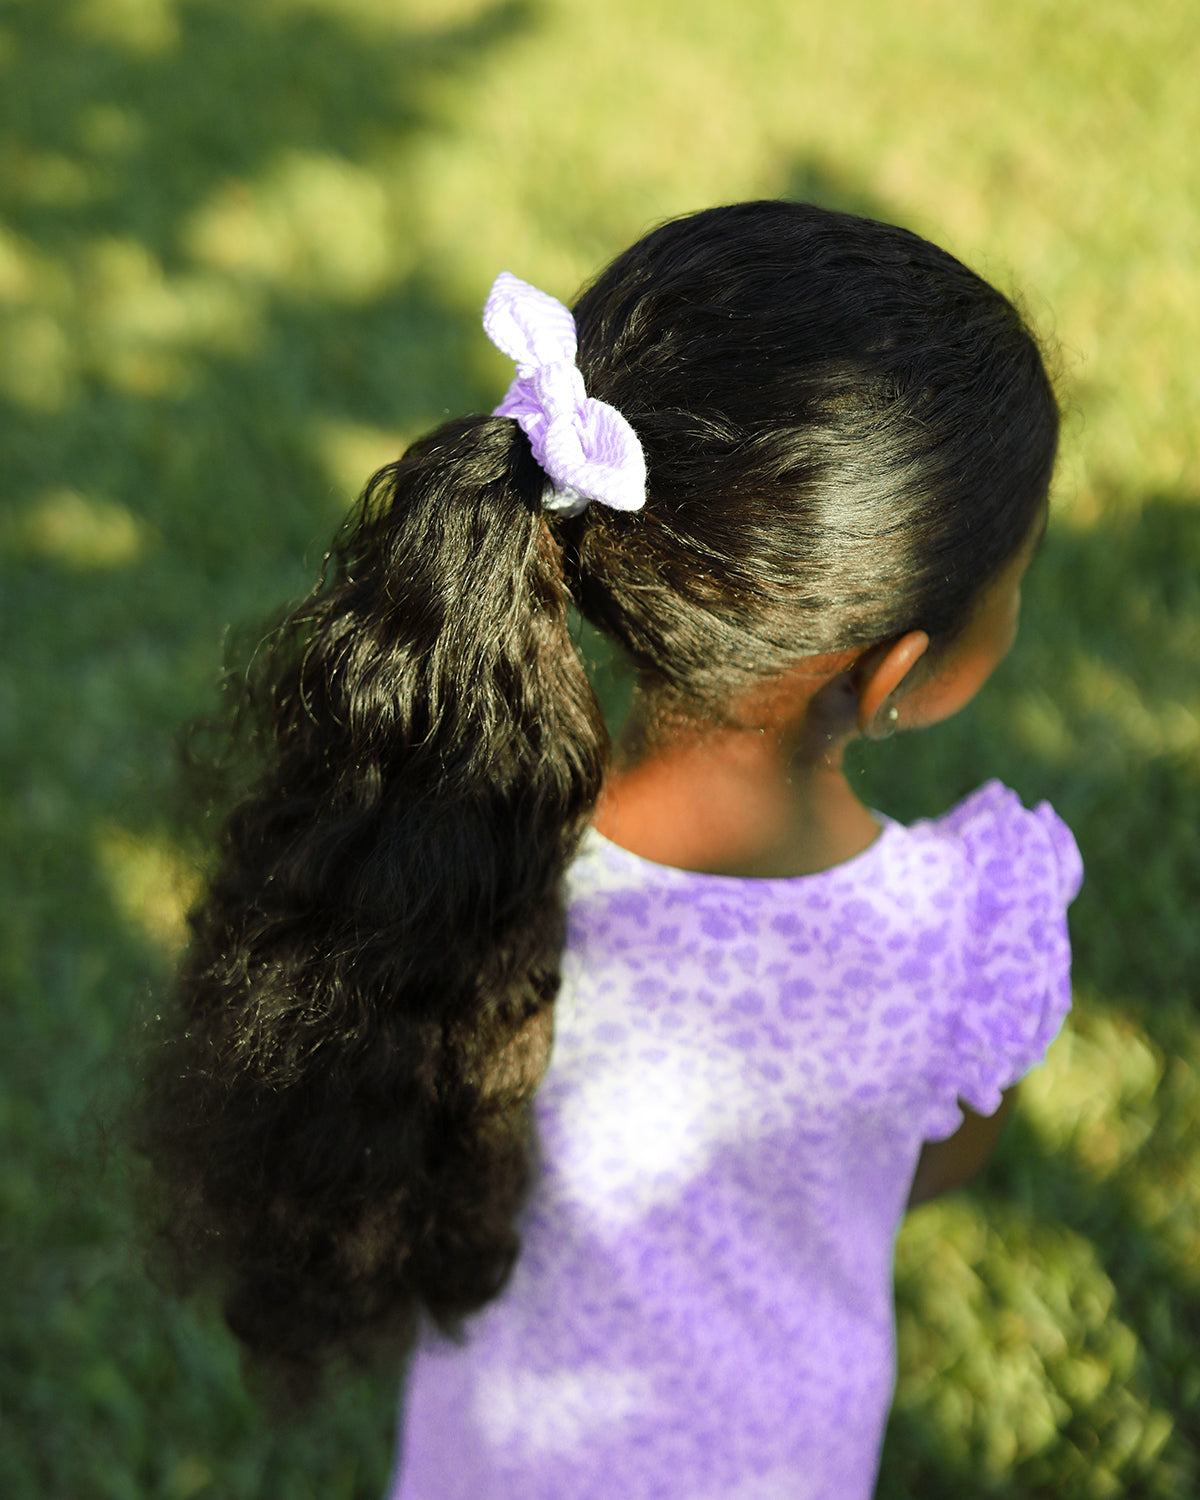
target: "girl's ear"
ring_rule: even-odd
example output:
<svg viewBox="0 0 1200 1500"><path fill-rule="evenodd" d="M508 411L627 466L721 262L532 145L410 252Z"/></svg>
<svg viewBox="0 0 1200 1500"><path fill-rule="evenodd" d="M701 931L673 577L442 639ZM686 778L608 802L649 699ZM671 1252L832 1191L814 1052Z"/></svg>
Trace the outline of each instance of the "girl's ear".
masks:
<svg viewBox="0 0 1200 1500"><path fill-rule="evenodd" d="M924 631L914 630L885 644L871 648L860 657L853 671L859 702L857 721L859 732L870 738L879 738L896 726L882 723L886 702L905 680L929 647L929 637Z"/></svg>

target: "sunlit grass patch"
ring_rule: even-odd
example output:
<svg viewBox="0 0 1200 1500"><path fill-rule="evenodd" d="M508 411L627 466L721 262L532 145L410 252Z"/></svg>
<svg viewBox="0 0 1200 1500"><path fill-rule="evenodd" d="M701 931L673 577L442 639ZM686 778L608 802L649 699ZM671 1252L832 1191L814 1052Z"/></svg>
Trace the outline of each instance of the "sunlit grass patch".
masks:
<svg viewBox="0 0 1200 1500"><path fill-rule="evenodd" d="M313 436L315 455L335 489L335 502L352 500L362 489L366 479L378 469L397 460L412 434L403 433L398 429L386 429L367 424L330 419L318 424Z"/></svg>
<svg viewBox="0 0 1200 1500"><path fill-rule="evenodd" d="M0 396L36 412L57 412L64 408L76 388L77 356L64 322L50 310L34 306L15 309L0 316Z"/></svg>
<svg viewBox="0 0 1200 1500"><path fill-rule="evenodd" d="M348 302L362 302L399 283L412 268L413 256L405 241L402 219L391 199L386 180L377 171L325 152L292 152L273 162L259 180L227 182L197 210L183 234L190 253L199 263L221 271L266 282L278 292L298 298L320 296Z"/></svg>
<svg viewBox="0 0 1200 1500"><path fill-rule="evenodd" d="M68 12L72 28L80 38L112 44L135 54L155 55L177 46L180 40L179 0L73 0Z"/></svg>
<svg viewBox="0 0 1200 1500"><path fill-rule="evenodd" d="M75 572L125 568L140 561L155 538L149 528L123 505L98 497L90 497L68 488L55 488L0 520L0 552L18 559L35 559L57 564Z"/></svg>
<svg viewBox="0 0 1200 1500"><path fill-rule="evenodd" d="M181 852L164 838L136 834L128 830L112 826L100 829L95 838L96 857L116 909L132 929L148 939L166 959L176 957L187 939L187 913L200 890L200 875Z"/></svg>
<svg viewBox="0 0 1200 1500"><path fill-rule="evenodd" d="M141 397L184 394L194 371L191 354L246 356L264 336L261 302L254 289L229 278L202 271L168 275L158 258L137 239L108 237L92 241L83 250L79 279L78 337L87 366L119 390Z"/></svg>
<svg viewBox="0 0 1200 1500"><path fill-rule="evenodd" d="M1146 1356L1135 1330L1119 1309L1116 1292L1095 1243L1067 1225L1043 1222L1011 1206L992 1203L984 1208L968 1200L934 1205L911 1217L902 1231L896 1255L900 1376L892 1430L918 1428L941 1456L941 1468L971 1484L970 1494L1009 1495L1015 1474L1029 1481L1052 1475L1078 1496L1117 1496L1151 1474L1174 1428L1172 1416L1135 1375ZM1169 1497L1170 1489L1154 1488L1147 1492ZM957 1493L951 1484L935 1494Z"/></svg>
<svg viewBox="0 0 1200 1500"><path fill-rule="evenodd" d="M1026 1080L1021 1091L1021 1113L1042 1140L1047 1151L1067 1153L1098 1177L1108 1177L1133 1160L1152 1134L1157 1119L1156 1095L1163 1072L1163 1057L1138 1024L1114 1010L1101 1010L1093 1000L1077 1008L1067 1028L1049 1050L1046 1063Z"/></svg>

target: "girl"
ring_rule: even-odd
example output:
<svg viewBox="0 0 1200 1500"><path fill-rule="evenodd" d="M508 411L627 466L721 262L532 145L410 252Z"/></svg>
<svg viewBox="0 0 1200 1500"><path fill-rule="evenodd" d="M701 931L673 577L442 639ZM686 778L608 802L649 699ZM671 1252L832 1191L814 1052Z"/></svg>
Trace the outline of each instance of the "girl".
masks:
<svg viewBox="0 0 1200 1500"><path fill-rule="evenodd" d="M717 209L657 228L604 271L573 311L502 275L484 321L519 373L497 414L449 422L373 479L316 592L284 620L250 672L244 711L262 754L260 780L233 813L180 983L183 1023L163 1052L154 1099L159 1164L181 1186L176 1233L225 1267L228 1321L256 1354L303 1373L333 1349L412 1345L395 1500L869 1497L892 1386L891 1243L907 1203L964 1177L985 1152L1004 1091L1040 1059L1069 1007L1067 908L1081 877L1073 839L1055 815L991 783L941 819L905 829L858 803L841 768L848 742L931 725L965 705L1012 644L1022 575L1043 528L1058 431L1056 403L1034 342L1009 302L944 252L898 228L801 205L767 201ZM612 762L600 713L568 634L568 600L625 651L639 679L633 717Z"/></svg>

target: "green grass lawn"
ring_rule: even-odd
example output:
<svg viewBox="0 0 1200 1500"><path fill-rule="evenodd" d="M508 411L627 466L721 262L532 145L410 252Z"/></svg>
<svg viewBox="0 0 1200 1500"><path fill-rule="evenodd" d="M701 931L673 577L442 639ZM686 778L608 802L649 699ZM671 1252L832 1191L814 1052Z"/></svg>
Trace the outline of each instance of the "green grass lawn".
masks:
<svg viewBox="0 0 1200 1500"><path fill-rule="evenodd" d="M1200 1489L1200 364L1200 12L1190 0L738 0L0 0L0 584L4 641L0 678L0 1059L0 1494L12 1500L378 1497L389 1467L394 1382L347 1378L302 1432L273 1433L212 1310L182 1308L149 1284L129 1235L135 1175L114 1125L127 1090L138 1017L152 1008L180 939L197 850L181 830L172 744L179 723L212 705L224 636L303 590L346 503L370 470L443 413L494 405L510 372L478 329L483 296L503 267L563 295L654 220L721 200L789 194L894 219L935 237L1023 298L1034 320L1055 342L1069 422L1053 523L1029 585L1022 641L983 698L956 722L863 754L859 773L872 802L903 818L935 811L991 774L1055 804L1076 830L1089 875L1073 914L1077 1009L979 1186L913 1214L898 1243L900 1380L879 1489L884 1498L1190 1496Z"/></svg>

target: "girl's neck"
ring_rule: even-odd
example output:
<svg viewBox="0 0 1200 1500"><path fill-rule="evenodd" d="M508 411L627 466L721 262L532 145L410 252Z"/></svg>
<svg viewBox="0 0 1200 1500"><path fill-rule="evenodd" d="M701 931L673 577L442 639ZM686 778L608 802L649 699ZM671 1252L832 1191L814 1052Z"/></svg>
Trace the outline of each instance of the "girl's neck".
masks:
<svg viewBox="0 0 1200 1500"><path fill-rule="evenodd" d="M759 730L711 729L676 735L664 743L648 744L636 732L624 738L598 806L595 824L600 833L621 847L657 863L708 873L762 878L806 875L830 868L864 851L880 833L879 824L853 793L842 770L842 742L826 746L821 754L808 753L782 734Z"/></svg>

